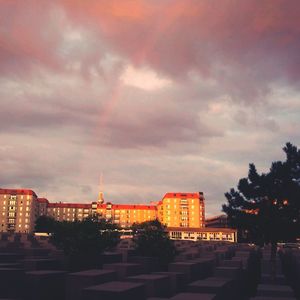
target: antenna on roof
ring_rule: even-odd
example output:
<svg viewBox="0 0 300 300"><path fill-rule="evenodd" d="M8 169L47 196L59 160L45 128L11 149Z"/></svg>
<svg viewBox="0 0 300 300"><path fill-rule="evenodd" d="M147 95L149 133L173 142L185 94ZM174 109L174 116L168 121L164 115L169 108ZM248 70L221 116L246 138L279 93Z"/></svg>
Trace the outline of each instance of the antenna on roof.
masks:
<svg viewBox="0 0 300 300"><path fill-rule="evenodd" d="M98 201L96 201L100 204L103 204L104 202L103 186L103 175L101 172L100 177L99 186Z"/></svg>

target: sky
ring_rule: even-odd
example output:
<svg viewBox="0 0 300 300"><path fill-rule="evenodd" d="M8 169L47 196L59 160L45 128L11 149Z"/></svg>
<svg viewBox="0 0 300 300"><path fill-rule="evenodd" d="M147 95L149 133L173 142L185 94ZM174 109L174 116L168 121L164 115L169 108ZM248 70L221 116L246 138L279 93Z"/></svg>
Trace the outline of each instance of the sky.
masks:
<svg viewBox="0 0 300 300"><path fill-rule="evenodd" d="M97 199L100 175L103 174L103 188L105 200L115 203L146 203L159 200L168 192L203 192L206 199L206 216L220 214L222 204L226 202L224 193L236 186L240 178L247 176L249 162L255 164L259 172L266 172L273 161L285 159L282 148L288 141L300 146L300 2L296 0L254 0L250 1L228 0L143 0L51 0L0 0L0 188L31 188L41 197L47 197L50 201L77 202L91 202Z"/></svg>

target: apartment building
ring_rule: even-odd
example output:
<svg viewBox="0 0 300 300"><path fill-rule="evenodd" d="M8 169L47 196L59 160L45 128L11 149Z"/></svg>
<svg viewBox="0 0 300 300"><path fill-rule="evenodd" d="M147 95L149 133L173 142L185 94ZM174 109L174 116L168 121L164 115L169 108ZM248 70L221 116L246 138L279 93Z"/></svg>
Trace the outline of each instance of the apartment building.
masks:
<svg viewBox="0 0 300 300"><path fill-rule="evenodd" d="M157 207L154 205L139 205L121 204L117 204L108 203L104 204L99 204L97 208L97 212L103 217L107 220L109 220L123 228L126 228L130 226L134 223L140 223L146 221L155 220L157 217Z"/></svg>
<svg viewBox="0 0 300 300"><path fill-rule="evenodd" d="M225 228L176 228L168 227L167 230L171 239L177 240L181 240L204 241L214 241L233 242L237 242L237 229Z"/></svg>
<svg viewBox="0 0 300 300"><path fill-rule="evenodd" d="M48 203L47 208L47 216L51 217L58 221L74 221L76 220L81 221L85 218L91 215L92 215L92 204L67 203L57 202L59 203Z"/></svg>
<svg viewBox="0 0 300 300"><path fill-rule="evenodd" d="M167 193L163 198L158 205L158 219L164 224L168 227L184 227L201 228L205 226L205 219L204 198L203 193L199 192L200 193Z"/></svg>
<svg viewBox="0 0 300 300"><path fill-rule="evenodd" d="M223 214L222 215L214 216L215 217L206 218L205 225L206 227L215 228L225 228L229 227L228 224L228 220L227 215Z"/></svg>
<svg viewBox="0 0 300 300"><path fill-rule="evenodd" d="M34 229L35 221L38 208L37 196L35 192L31 190L27 189L0 189L0 232L32 232Z"/></svg>
<svg viewBox="0 0 300 300"><path fill-rule="evenodd" d="M107 220L109 220L123 228L127 228L134 224L157 219L168 227L189 228L200 228L204 227L204 200L203 193L167 193L161 201L155 202L148 205L144 204L115 204L108 202L104 202L103 192L99 193L97 202L85 203L66 203L62 202L52 203L45 198L38 198L34 191L25 189L0 189L0 231L31 232L34 230L35 221L37 217L44 215L51 217L58 221L69 221L82 220L87 217L97 213Z"/></svg>

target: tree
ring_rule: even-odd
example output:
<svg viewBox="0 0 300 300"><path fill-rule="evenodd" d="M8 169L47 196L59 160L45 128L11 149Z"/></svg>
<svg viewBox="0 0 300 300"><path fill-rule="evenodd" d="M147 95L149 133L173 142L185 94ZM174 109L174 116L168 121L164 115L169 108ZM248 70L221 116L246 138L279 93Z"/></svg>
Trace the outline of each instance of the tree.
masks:
<svg viewBox="0 0 300 300"><path fill-rule="evenodd" d="M300 150L295 146L288 142L283 149L286 155L286 160L282 162L281 161L273 162L268 173L258 174L254 164L249 165L248 177L240 179L236 190L232 189L225 195L229 203L223 205L223 211L228 215L228 219L232 226L247 231L249 235L249 239L258 244L271 243L272 247L271 255L271 259L275 259L276 254L277 242L282 241L293 241L300 236Z"/></svg>
<svg viewBox="0 0 300 300"><path fill-rule="evenodd" d="M139 255L144 256L156 257L161 266L166 266L169 262L173 261L176 254L176 250L175 246L173 242L169 237L165 226L157 220L151 220L153 221L148 221L138 224L133 224L132 228L134 236L133 240L134 240L136 246L136 250Z"/></svg>
<svg viewBox="0 0 300 300"><path fill-rule="evenodd" d="M53 232L56 222L53 218L46 216L45 217L44 215L37 218L35 224L35 231L38 232L50 233Z"/></svg>
<svg viewBox="0 0 300 300"><path fill-rule="evenodd" d="M96 216L86 218L82 221L66 222L68 221L56 222L51 238L52 243L60 249L62 249L69 258L69 268L72 270L76 270L97 267L99 263L99 258L101 253L114 247L118 244L120 236L117 226L103 219L99 218Z"/></svg>

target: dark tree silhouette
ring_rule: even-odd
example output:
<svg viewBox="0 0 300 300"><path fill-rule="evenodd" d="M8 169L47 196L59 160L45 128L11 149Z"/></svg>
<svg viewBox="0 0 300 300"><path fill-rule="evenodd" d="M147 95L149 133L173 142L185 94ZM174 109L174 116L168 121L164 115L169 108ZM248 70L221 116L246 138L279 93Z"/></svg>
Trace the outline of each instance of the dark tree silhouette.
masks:
<svg viewBox="0 0 300 300"><path fill-rule="evenodd" d="M108 250L116 246L121 238L117 226L97 216L92 216L80 221L69 222L65 221L61 222L55 221L51 232L52 234L50 240L56 247L63 250L65 254L69 259L69 270L79 270L89 268L94 268L99 267L100 261L100 256L103 251Z"/></svg>
<svg viewBox="0 0 300 300"><path fill-rule="evenodd" d="M175 246L173 242L169 237L165 226L157 220L153 220L151 221L147 221L139 224L135 224L132 226L134 237L134 241L136 245L136 252L142 256L156 257L161 266L166 266L169 262L173 261L176 254L176 250Z"/></svg>
<svg viewBox="0 0 300 300"><path fill-rule="evenodd" d="M56 222L53 218L46 216L43 215L43 216L38 217L35 222L35 232L40 232L49 233L53 232L53 231L55 227Z"/></svg>
<svg viewBox="0 0 300 300"><path fill-rule="evenodd" d="M248 232L249 239L254 242L261 245L268 243L272 244L271 259L275 259L276 254L277 242L282 241L293 241L300 236L300 150L295 146L288 142L283 149L286 155L286 161L281 161L273 162L271 167L268 173L258 174L254 164L249 164L249 170L248 177L240 179L236 190L232 189L225 195L229 203L223 205L223 210L228 216L229 223L236 228L241 229Z"/></svg>

